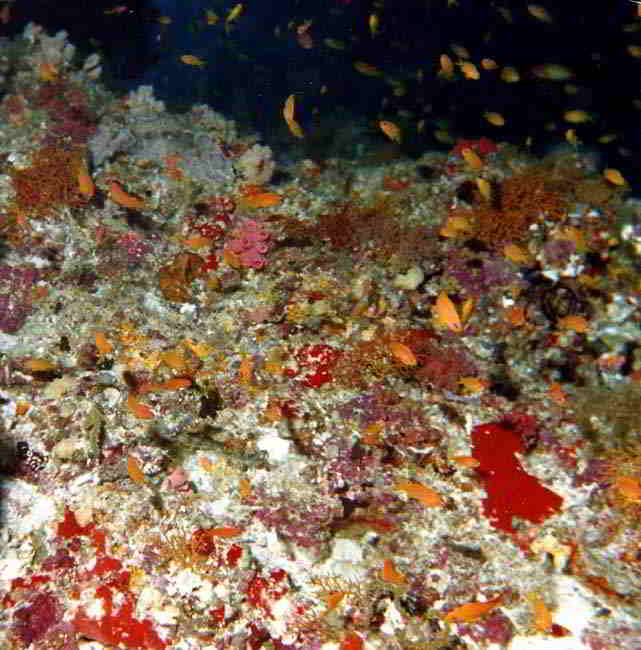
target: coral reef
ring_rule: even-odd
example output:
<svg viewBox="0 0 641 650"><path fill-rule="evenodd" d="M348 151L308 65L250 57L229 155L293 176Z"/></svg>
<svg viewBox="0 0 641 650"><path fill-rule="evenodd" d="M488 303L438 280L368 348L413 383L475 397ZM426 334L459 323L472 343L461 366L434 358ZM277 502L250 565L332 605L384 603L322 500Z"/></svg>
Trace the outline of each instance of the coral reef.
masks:
<svg viewBox="0 0 641 650"><path fill-rule="evenodd" d="M370 650L517 648L560 640L579 650L613 647L637 650L641 615L641 499L639 262L641 210L622 185L608 186L573 153L535 161L530 154L486 138L460 141L451 151L404 158L388 144L364 161L333 158L284 163L254 135L241 137L235 123L203 104L174 115L147 85L118 98L100 84L98 56L77 62L65 32L51 36L32 24L15 41L0 40L0 75L6 68L0 139L1 264L0 273L0 646L16 650L75 650L86 645L139 650L259 648Z"/></svg>

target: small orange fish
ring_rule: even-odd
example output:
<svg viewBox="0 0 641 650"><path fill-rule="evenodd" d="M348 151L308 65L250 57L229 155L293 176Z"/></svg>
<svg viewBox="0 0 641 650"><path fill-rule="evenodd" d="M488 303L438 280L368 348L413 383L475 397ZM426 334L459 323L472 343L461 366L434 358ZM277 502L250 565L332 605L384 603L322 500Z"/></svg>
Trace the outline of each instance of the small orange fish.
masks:
<svg viewBox="0 0 641 650"><path fill-rule="evenodd" d="M390 342L389 348L393 356L402 364L406 366L417 366L417 359L413 352L407 345L397 342Z"/></svg>
<svg viewBox="0 0 641 650"><path fill-rule="evenodd" d="M571 110L565 111L563 117L566 122L577 124L586 122L591 120L592 118L589 113L583 110L579 109L573 109Z"/></svg>
<svg viewBox="0 0 641 650"><path fill-rule="evenodd" d="M394 123L390 121L385 120L381 120L379 123L379 127L388 138L397 143L401 143L401 132L399 127Z"/></svg>
<svg viewBox="0 0 641 650"><path fill-rule="evenodd" d="M49 62L42 62L38 67L38 76L44 81L50 82L54 81L58 78L60 70L58 66L53 63Z"/></svg>
<svg viewBox="0 0 641 650"><path fill-rule="evenodd" d="M629 502L641 504L641 484L638 478L631 476L617 476L614 481L614 485L620 494Z"/></svg>
<svg viewBox="0 0 641 650"><path fill-rule="evenodd" d="M468 321L472 314L476 305L476 299L472 297L466 299L461 306L460 315L461 324L465 325Z"/></svg>
<svg viewBox="0 0 641 650"><path fill-rule="evenodd" d="M473 63L466 61L458 63L465 78L473 80L480 80L480 74L477 67Z"/></svg>
<svg viewBox="0 0 641 650"><path fill-rule="evenodd" d="M432 489L417 482L403 480L396 485L396 489L404 492L410 497L415 499L427 507L443 507L443 500L439 493Z"/></svg>
<svg viewBox="0 0 641 650"><path fill-rule="evenodd" d="M472 224L468 220L461 216L450 216L445 224L441 229L439 233L441 236L448 237L456 237L460 235L466 235L474 231Z"/></svg>
<svg viewBox="0 0 641 650"><path fill-rule="evenodd" d="M356 61L353 65L356 70L363 75L368 76L376 77L381 75L381 71L374 66L366 62L362 61Z"/></svg>
<svg viewBox="0 0 641 650"><path fill-rule="evenodd" d="M558 320L557 324L561 329L568 330L572 330L578 333L585 333L588 331L589 327L588 321L581 315L568 315Z"/></svg>
<svg viewBox="0 0 641 650"><path fill-rule="evenodd" d="M132 481L137 484L142 486L146 484L146 480L139 461L132 455L128 455L127 460L127 468L128 474Z"/></svg>
<svg viewBox="0 0 641 650"><path fill-rule="evenodd" d="M134 416L140 419L153 419L155 415L152 409L148 406L139 401L133 394L129 394L127 401L127 406L130 411L134 414Z"/></svg>
<svg viewBox="0 0 641 650"><path fill-rule="evenodd" d="M24 369L32 373L47 372L53 371L57 368L56 364L48 360L44 359L27 359L22 364Z"/></svg>
<svg viewBox="0 0 641 650"><path fill-rule="evenodd" d="M283 116L287 124L290 131L295 137L302 138L305 136L302 128L298 122L294 119L295 103L295 95L291 94L287 98L283 108Z"/></svg>
<svg viewBox="0 0 641 650"><path fill-rule="evenodd" d="M603 175L608 181L614 185L621 186L626 185L626 181L622 174L621 174L619 170L612 168L608 168L603 170Z"/></svg>
<svg viewBox="0 0 641 650"><path fill-rule="evenodd" d="M511 243L504 246L503 251L504 256L511 261L518 264L525 264L530 261L530 257L528 253L522 248L515 244Z"/></svg>
<svg viewBox="0 0 641 650"><path fill-rule="evenodd" d="M473 469L479 466L480 462L472 456L460 455L452 456L451 460L456 464L464 468Z"/></svg>
<svg viewBox="0 0 641 650"><path fill-rule="evenodd" d="M381 579L386 582L388 582L399 585L405 584L406 580L405 576L396 569L392 560L388 559L385 559L381 573Z"/></svg>
<svg viewBox="0 0 641 650"><path fill-rule="evenodd" d="M545 634L550 630L553 624L552 616L543 599L537 593L531 593L526 596L527 600L529 601L533 611L534 624L537 632Z"/></svg>
<svg viewBox="0 0 641 650"><path fill-rule="evenodd" d="M319 597L324 600L327 607L327 611L331 611L337 607L343 599L347 592L343 591L335 591Z"/></svg>
<svg viewBox="0 0 641 650"><path fill-rule="evenodd" d="M243 206L254 208L263 208L272 207L281 203L283 198L280 194L273 192L259 192L261 193L252 194L244 197L240 200Z"/></svg>
<svg viewBox="0 0 641 650"><path fill-rule="evenodd" d="M108 341L106 336L104 332L98 330L95 333L95 344L97 349L101 356L105 356L111 353L113 349L112 344Z"/></svg>
<svg viewBox="0 0 641 650"><path fill-rule="evenodd" d="M189 248L193 249L197 249L201 248L210 247L212 242L211 238L198 235L182 240L182 245Z"/></svg>
<svg viewBox="0 0 641 650"><path fill-rule="evenodd" d="M250 482L245 478L241 478L239 482L239 493L242 499L246 499L252 496L252 487Z"/></svg>
<svg viewBox="0 0 641 650"><path fill-rule="evenodd" d="M78 191L86 200L90 200L93 196L95 192L95 187L85 162L84 162L79 166L77 174Z"/></svg>
<svg viewBox="0 0 641 650"><path fill-rule="evenodd" d="M462 333L463 329L463 324L454 304L447 294L446 292L441 292L438 297L435 306L434 311L438 324L447 328L453 332L458 333Z"/></svg>
<svg viewBox="0 0 641 650"><path fill-rule="evenodd" d="M567 142L573 146L577 146L581 143L580 142L579 138L577 137L575 129L567 129L565 132L565 138Z"/></svg>
<svg viewBox="0 0 641 650"><path fill-rule="evenodd" d="M485 119L491 124L495 126L505 126L505 119L500 113L491 111L484 114Z"/></svg>
<svg viewBox="0 0 641 650"><path fill-rule="evenodd" d="M477 377L468 376L464 376L459 378L459 382L462 386L467 394L475 394L480 393L486 390L489 386L488 381Z"/></svg>
<svg viewBox="0 0 641 650"><path fill-rule="evenodd" d="M195 55L188 54L180 56L180 60L181 62L188 65L199 67L206 65L206 61Z"/></svg>
<svg viewBox="0 0 641 650"><path fill-rule="evenodd" d="M537 19L543 22L549 23L553 23L554 20L548 11L542 6L533 4L529 4L527 7L528 13Z"/></svg>
<svg viewBox="0 0 641 650"><path fill-rule="evenodd" d="M548 389L547 396L553 401L559 405L563 406L567 404L567 397L562 388L561 384L558 382L553 382L549 384Z"/></svg>
<svg viewBox="0 0 641 650"><path fill-rule="evenodd" d="M225 24L226 30L230 26L232 22L236 20L242 13L244 8L242 3L238 3L230 10L225 20Z"/></svg>
<svg viewBox="0 0 641 650"><path fill-rule="evenodd" d="M116 203L124 207L132 209L143 210L145 207L145 201L125 192L119 183L115 181L112 181L109 186L109 198Z"/></svg>
<svg viewBox="0 0 641 650"><path fill-rule="evenodd" d="M470 622L475 620L499 606L502 599L501 595L485 602L472 602L464 604L450 611L443 619L447 622L453 623L460 622Z"/></svg>
<svg viewBox="0 0 641 650"><path fill-rule="evenodd" d="M173 391L178 390L185 389L190 387L192 383L189 378L173 378L166 381L160 385L163 390L168 390Z"/></svg>
<svg viewBox="0 0 641 650"><path fill-rule="evenodd" d="M208 530L209 534L215 537L226 538L236 537L243 533L243 529L231 526L212 528Z"/></svg>
<svg viewBox="0 0 641 650"><path fill-rule="evenodd" d="M440 58L440 69L439 73L447 78L451 78L454 73L454 65L451 58L446 54L442 54Z"/></svg>
<svg viewBox="0 0 641 650"><path fill-rule="evenodd" d="M248 356L243 359L240 364L238 372L238 378L241 384L249 385L252 383L253 371L253 363L252 358Z"/></svg>
<svg viewBox="0 0 641 650"><path fill-rule="evenodd" d="M27 402L17 402L16 405L16 415L19 416L25 415L29 410L32 406Z"/></svg>

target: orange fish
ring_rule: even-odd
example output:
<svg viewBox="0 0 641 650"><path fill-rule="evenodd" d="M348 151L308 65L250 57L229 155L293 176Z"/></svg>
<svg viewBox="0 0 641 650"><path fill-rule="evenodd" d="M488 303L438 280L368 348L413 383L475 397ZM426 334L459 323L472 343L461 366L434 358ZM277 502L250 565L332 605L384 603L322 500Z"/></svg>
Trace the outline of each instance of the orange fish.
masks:
<svg viewBox="0 0 641 650"><path fill-rule="evenodd" d="M629 502L641 504L641 484L638 478L631 476L617 476L615 479L614 484L619 493Z"/></svg>
<svg viewBox="0 0 641 650"><path fill-rule="evenodd" d="M283 108L283 116L287 124L290 131L295 137L302 138L305 136L302 128L298 122L294 119L295 103L295 95L291 94L286 101Z"/></svg>
<svg viewBox="0 0 641 650"><path fill-rule="evenodd" d="M611 183L618 186L622 186L626 185L626 181L622 174L618 170L614 168L608 168L603 170L603 176Z"/></svg>
<svg viewBox="0 0 641 650"><path fill-rule="evenodd" d="M500 595L495 598L485 602L472 602L461 605L448 613L444 618L445 621L453 623L460 622L470 622L475 620L499 606L502 598Z"/></svg>
<svg viewBox="0 0 641 650"><path fill-rule="evenodd" d="M461 467L471 469L478 467L480 463L477 459L472 456L461 455L457 455L450 458L453 462Z"/></svg>
<svg viewBox="0 0 641 650"><path fill-rule="evenodd" d="M567 404L567 397L562 388L561 384L558 382L554 382L549 384L548 390L547 394L550 399L559 405L563 406Z"/></svg>
<svg viewBox="0 0 641 650"><path fill-rule="evenodd" d="M134 416L140 419L153 419L155 415L152 409L148 406L139 401L133 394L128 395L127 404L128 408L134 415Z"/></svg>
<svg viewBox="0 0 641 650"><path fill-rule="evenodd" d="M105 356L111 353L113 349L112 344L108 341L106 336L104 332L98 330L95 333L95 344L97 349L101 356Z"/></svg>
<svg viewBox="0 0 641 650"><path fill-rule="evenodd" d="M530 257L527 251L515 244L511 243L505 245L503 249L503 253L506 258L515 263L524 264L530 262Z"/></svg>
<svg viewBox="0 0 641 650"><path fill-rule="evenodd" d="M393 562L389 559L385 559L381 575L382 580L386 582L390 582L394 584L401 585L406 582L405 576L396 569Z"/></svg>
<svg viewBox="0 0 641 650"><path fill-rule="evenodd" d="M456 333L461 333L463 330L463 324L454 304L447 294L448 293L442 292L438 296L434 310L435 315L438 322L441 326L444 326Z"/></svg>
<svg viewBox="0 0 641 650"><path fill-rule="evenodd" d="M572 330L578 333L584 333L588 331L589 327L588 321L582 315L568 315L563 317L557 321L557 325L564 330Z"/></svg>
<svg viewBox="0 0 641 650"><path fill-rule="evenodd" d="M448 78L452 78L454 71L454 65L451 59L448 55L444 54L440 58L440 72L438 73Z"/></svg>
<svg viewBox="0 0 641 650"><path fill-rule="evenodd" d="M280 194L273 192L261 192L259 193L253 194L243 197L241 200L242 205L253 208L265 208L274 206L280 204L284 198Z"/></svg>
<svg viewBox="0 0 641 650"><path fill-rule="evenodd" d="M403 480L399 482L395 487L399 490L403 491L410 497L415 499L427 507L443 507L443 501L438 492L428 487L416 482Z"/></svg>
<svg viewBox="0 0 641 650"><path fill-rule="evenodd" d="M195 55L187 54L180 57L181 62L185 64L200 67L204 66L206 64L204 60L199 57Z"/></svg>
<svg viewBox="0 0 641 650"><path fill-rule="evenodd" d="M322 600L324 600L327 607L327 611L331 611L337 607L343 599L347 592L343 591L335 591L327 594L323 596L320 596Z"/></svg>
<svg viewBox="0 0 641 650"><path fill-rule="evenodd" d="M33 373L44 372L49 372L54 370L57 368L56 364L48 360L44 359L27 359L22 364L25 369Z"/></svg>
<svg viewBox="0 0 641 650"><path fill-rule="evenodd" d="M531 4L527 5L528 13L539 20L543 22L551 23L555 21L554 20L547 10L543 6Z"/></svg>
<svg viewBox="0 0 641 650"><path fill-rule="evenodd" d="M485 119L491 124L495 126L503 126L505 123L505 119L500 113L491 111L484 114Z"/></svg>
<svg viewBox="0 0 641 650"><path fill-rule="evenodd" d="M473 63L466 61L458 63L463 74L466 79L476 80L480 80L480 74L477 67Z"/></svg>
<svg viewBox="0 0 641 650"><path fill-rule="evenodd" d="M535 627L537 632L545 634L552 628L553 622L551 613L544 601L538 594L534 593L526 595L526 597L532 608Z"/></svg>
<svg viewBox="0 0 641 650"><path fill-rule="evenodd" d="M489 386L488 381L477 377L469 376L459 377L459 384L461 384L467 394L472 394L480 393L486 390Z"/></svg>
<svg viewBox="0 0 641 650"><path fill-rule="evenodd" d="M224 527L212 528L208 530L209 534L216 537L224 538L228 538L235 537L243 533L243 529L231 526L226 526Z"/></svg>
<svg viewBox="0 0 641 650"><path fill-rule="evenodd" d="M417 359L413 352L407 345L397 342L390 342L389 348L395 358L402 364L408 366L417 366Z"/></svg>
<svg viewBox="0 0 641 650"><path fill-rule="evenodd" d="M487 58L483 58L481 61L481 66L486 70L492 70L497 68L498 64L493 59Z"/></svg>
<svg viewBox="0 0 641 650"><path fill-rule="evenodd" d="M398 126L392 122L385 120L379 121L379 126L385 135L393 141L397 143L401 143L401 132Z"/></svg>
<svg viewBox="0 0 641 650"><path fill-rule="evenodd" d="M125 192L119 183L115 181L112 181L109 186L109 198L120 205L127 208L141 210L145 208L145 203L143 200L136 197Z"/></svg>
<svg viewBox="0 0 641 650"><path fill-rule="evenodd" d="M128 455L127 460L127 466L128 474L132 481L141 486L146 484L146 480L139 461L132 455Z"/></svg>
<svg viewBox="0 0 641 650"><path fill-rule="evenodd" d="M91 199L95 192L95 187L87 168L86 163L83 163L79 166L77 174L78 190L83 197L87 200Z"/></svg>
<svg viewBox="0 0 641 650"><path fill-rule="evenodd" d="M380 76L381 72L374 66L366 62L362 61L355 61L353 65L356 70L360 73L366 76Z"/></svg>

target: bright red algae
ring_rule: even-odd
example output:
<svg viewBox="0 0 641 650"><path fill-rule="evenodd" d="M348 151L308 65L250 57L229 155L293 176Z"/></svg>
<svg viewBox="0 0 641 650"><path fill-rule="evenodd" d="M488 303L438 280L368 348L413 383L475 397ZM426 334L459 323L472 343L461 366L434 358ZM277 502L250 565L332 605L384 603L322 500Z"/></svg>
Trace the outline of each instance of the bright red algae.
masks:
<svg viewBox="0 0 641 650"><path fill-rule="evenodd" d="M515 533L512 523L512 517L516 516L534 523L540 523L560 509L564 500L560 496L543 486L537 478L525 472L514 454L524 450L522 439L517 433L497 424L477 425L472 432L473 456L480 464L477 470L483 481L488 496L483 500L484 513L494 527L510 533Z"/></svg>
<svg viewBox="0 0 641 650"><path fill-rule="evenodd" d="M81 527L72 511L66 508L63 521L58 524L58 536L72 540L80 536L90 536L96 552L95 566L80 575L87 580L98 576L102 577L102 584L96 588L95 595L102 600L104 614L98 619L91 618L83 607L79 608L72 621L76 634L109 645L121 646L133 650L141 649L150 650L165 650L167 643L160 638L155 631L151 620L147 619L140 620L133 617L137 598L128 589L130 572L122 569L122 563L118 559L106 555L106 536L104 532L96 529L93 522ZM114 589L121 593L121 602L117 609L113 603L113 595Z"/></svg>

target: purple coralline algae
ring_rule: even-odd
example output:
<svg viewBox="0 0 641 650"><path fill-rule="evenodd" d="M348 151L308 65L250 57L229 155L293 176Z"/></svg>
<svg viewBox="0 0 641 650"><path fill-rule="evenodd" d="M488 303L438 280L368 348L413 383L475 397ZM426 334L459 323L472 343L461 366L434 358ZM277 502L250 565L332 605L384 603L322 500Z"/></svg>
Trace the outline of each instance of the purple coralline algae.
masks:
<svg viewBox="0 0 641 650"><path fill-rule="evenodd" d="M25 266L21 267L5 265L0 265L0 330L6 333L13 334L21 329L32 310L32 290L38 279L39 274L35 268Z"/></svg>

